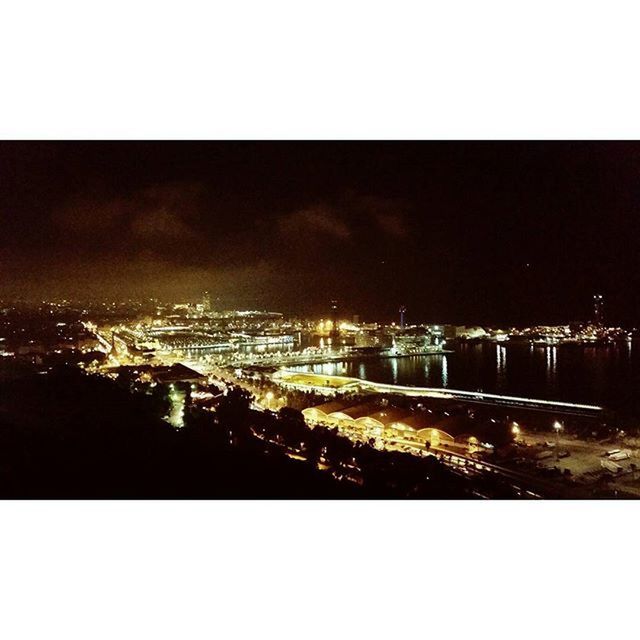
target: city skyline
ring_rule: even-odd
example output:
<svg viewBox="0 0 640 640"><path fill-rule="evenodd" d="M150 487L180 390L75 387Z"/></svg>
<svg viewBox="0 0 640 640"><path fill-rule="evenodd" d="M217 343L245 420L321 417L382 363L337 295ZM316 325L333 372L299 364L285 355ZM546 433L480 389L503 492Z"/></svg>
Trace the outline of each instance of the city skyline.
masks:
<svg viewBox="0 0 640 640"><path fill-rule="evenodd" d="M27 310L50 306L59 308L92 310L115 307L129 310L161 307L166 311L174 310L187 311L197 315L221 316L239 314L275 315L285 318L312 321L321 320L359 323L390 324L396 325L401 329L406 327L432 325L463 325L465 324L442 320L434 321L427 317L416 318L410 315L411 308L401 305L395 312L384 318L379 315L370 318L357 313L357 309L343 308L338 300L327 301L325 308L312 313L302 313L294 311L284 312L278 309L266 307L260 308L234 307L217 298L212 301L209 291L204 291L201 297L195 296L188 299L163 299L156 297L139 297L88 298L80 296L58 297L44 297L40 299L26 299L20 296L0 299L0 305L4 305L5 311L22 309ZM546 322L510 324L502 323L487 323L483 325L493 329L508 328L557 327L573 325L578 326L607 326L606 301L602 294L594 294L592 298L590 308L585 308L584 317L560 321L554 323ZM626 325L626 329L638 330L635 326ZM613 322L607 325L613 327Z"/></svg>

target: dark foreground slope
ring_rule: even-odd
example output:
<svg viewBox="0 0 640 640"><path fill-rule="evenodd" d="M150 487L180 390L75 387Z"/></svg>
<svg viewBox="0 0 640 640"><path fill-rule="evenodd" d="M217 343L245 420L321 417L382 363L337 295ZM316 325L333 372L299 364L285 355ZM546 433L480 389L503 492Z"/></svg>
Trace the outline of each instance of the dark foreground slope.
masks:
<svg viewBox="0 0 640 640"><path fill-rule="evenodd" d="M405 454L387 454L362 445L359 449L334 433L317 429L312 432L297 422L296 412L273 415L250 411L248 398L240 391L231 393L215 413L189 413L184 429L175 429L159 418L166 412L166 398L160 393L135 393L111 380L85 374L73 367L45 373L0 378L0 497L9 498L323 498L404 497L456 498L474 495L467 482L446 470L433 456L424 461ZM302 446L303 460L291 459L292 443ZM327 470L318 470L320 456L332 458ZM348 469L355 467L360 469L359 485Z"/></svg>
<svg viewBox="0 0 640 640"><path fill-rule="evenodd" d="M169 498L212 497L351 497L356 495L353 488L284 456L261 455L259 451L229 446L215 432L224 433L211 424L208 435L194 426L177 431L160 419L155 400L148 396L132 394L108 380L87 376L75 370L65 370L46 375L32 375L2 382L0 388L0 496L7 498Z"/></svg>

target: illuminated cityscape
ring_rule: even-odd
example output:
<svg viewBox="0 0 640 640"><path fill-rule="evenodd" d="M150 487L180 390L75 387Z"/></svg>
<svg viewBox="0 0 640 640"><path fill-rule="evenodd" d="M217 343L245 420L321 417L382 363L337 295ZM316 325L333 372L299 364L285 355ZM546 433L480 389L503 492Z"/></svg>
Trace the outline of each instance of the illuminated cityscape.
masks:
<svg viewBox="0 0 640 640"><path fill-rule="evenodd" d="M635 629L635 590L623 581L635 575L635 501L640 499L640 93L636 86L638 3L400 2L74 2L3 3L0 162L0 504L4 510L0 532L1 638L12 640L279 640L458 638L505 640L561 636L589 640Z"/></svg>
<svg viewBox="0 0 640 640"><path fill-rule="evenodd" d="M208 212L217 201L201 177L198 184L157 183L159 168L140 173L139 162L172 164L178 151L170 145L155 157L143 144L125 144L138 163L128 168L119 146L106 159L136 186L95 198L62 191L55 204L31 215L48 228L53 252L36 227L25 227L3 250L13 277L4 287L0 307L0 363L5 392L1 399L7 433L16 431L7 455L6 496L97 497L373 497L550 498L639 497L640 481L636 474L640 412L635 386L640 378L634 310L623 304L626 280L607 281L603 274L591 273L593 284L572 280L564 291L549 277L558 265L514 257L480 224L471 243L467 228L453 225L446 236L390 194L397 185L389 177L382 195L355 195L340 184L332 204L307 204L261 222L257 205L246 205L241 184L231 185L226 204L233 212L212 221ZM289 170L309 179L315 170L327 172L334 153L351 160L351 181L366 180L372 172L368 149L340 144L329 153L305 146L314 161L305 167L299 144L287 147ZM452 149L400 145L391 150L411 177L416 155L435 163ZM254 170L242 175L259 183L276 151L268 145L250 147L260 155ZM243 157L244 144L201 147L204 156ZM480 206L489 195L470 167L468 187ZM275 195L262 185L274 208L292 195L286 190ZM61 163L82 172L73 155L60 150ZM318 203L318 193L301 189L297 199ZM520 252L535 256L536 238L520 245ZM560 162L569 151L559 147L546 160ZM506 213L512 197L494 197ZM480 151L475 161L487 160L495 150ZM506 176L514 169L506 162L496 167ZM424 196L412 186L415 208ZM20 207L21 185L12 184ZM438 184L454 179L443 171ZM115 477L113 463L125 469ZM453 261L461 246L468 252ZM83 484L74 480L82 467Z"/></svg>

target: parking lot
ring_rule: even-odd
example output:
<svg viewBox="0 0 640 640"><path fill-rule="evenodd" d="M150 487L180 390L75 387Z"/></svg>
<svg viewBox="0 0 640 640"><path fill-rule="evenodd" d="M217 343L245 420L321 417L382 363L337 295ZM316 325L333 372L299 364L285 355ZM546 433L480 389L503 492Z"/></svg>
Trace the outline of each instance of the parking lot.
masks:
<svg viewBox="0 0 640 640"><path fill-rule="evenodd" d="M625 447L625 443L589 442L572 437L560 437L556 446L556 437L551 434L536 434L527 435L520 439L519 453L510 462L510 466L514 464L535 474L546 475L568 475L572 480L581 484L598 483L603 477L607 477L616 484L632 486L637 483L635 479L638 474L634 473L634 466L639 463L636 450ZM602 467L604 459L612 462L605 452L619 450L629 452L630 458L614 461L620 470L615 473Z"/></svg>

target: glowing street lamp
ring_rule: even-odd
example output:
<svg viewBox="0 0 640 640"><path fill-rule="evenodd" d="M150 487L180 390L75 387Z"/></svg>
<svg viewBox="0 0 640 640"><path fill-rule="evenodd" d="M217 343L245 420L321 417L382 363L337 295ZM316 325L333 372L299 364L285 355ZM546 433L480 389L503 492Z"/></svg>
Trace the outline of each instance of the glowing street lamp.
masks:
<svg viewBox="0 0 640 640"><path fill-rule="evenodd" d="M553 425L554 429L556 433L556 460L559 460L559 443L560 431L561 431L563 427L562 423L556 420Z"/></svg>
<svg viewBox="0 0 640 640"><path fill-rule="evenodd" d="M517 439L520 434L520 428L517 422L513 422L512 425L512 434L514 435L514 439L518 440Z"/></svg>

